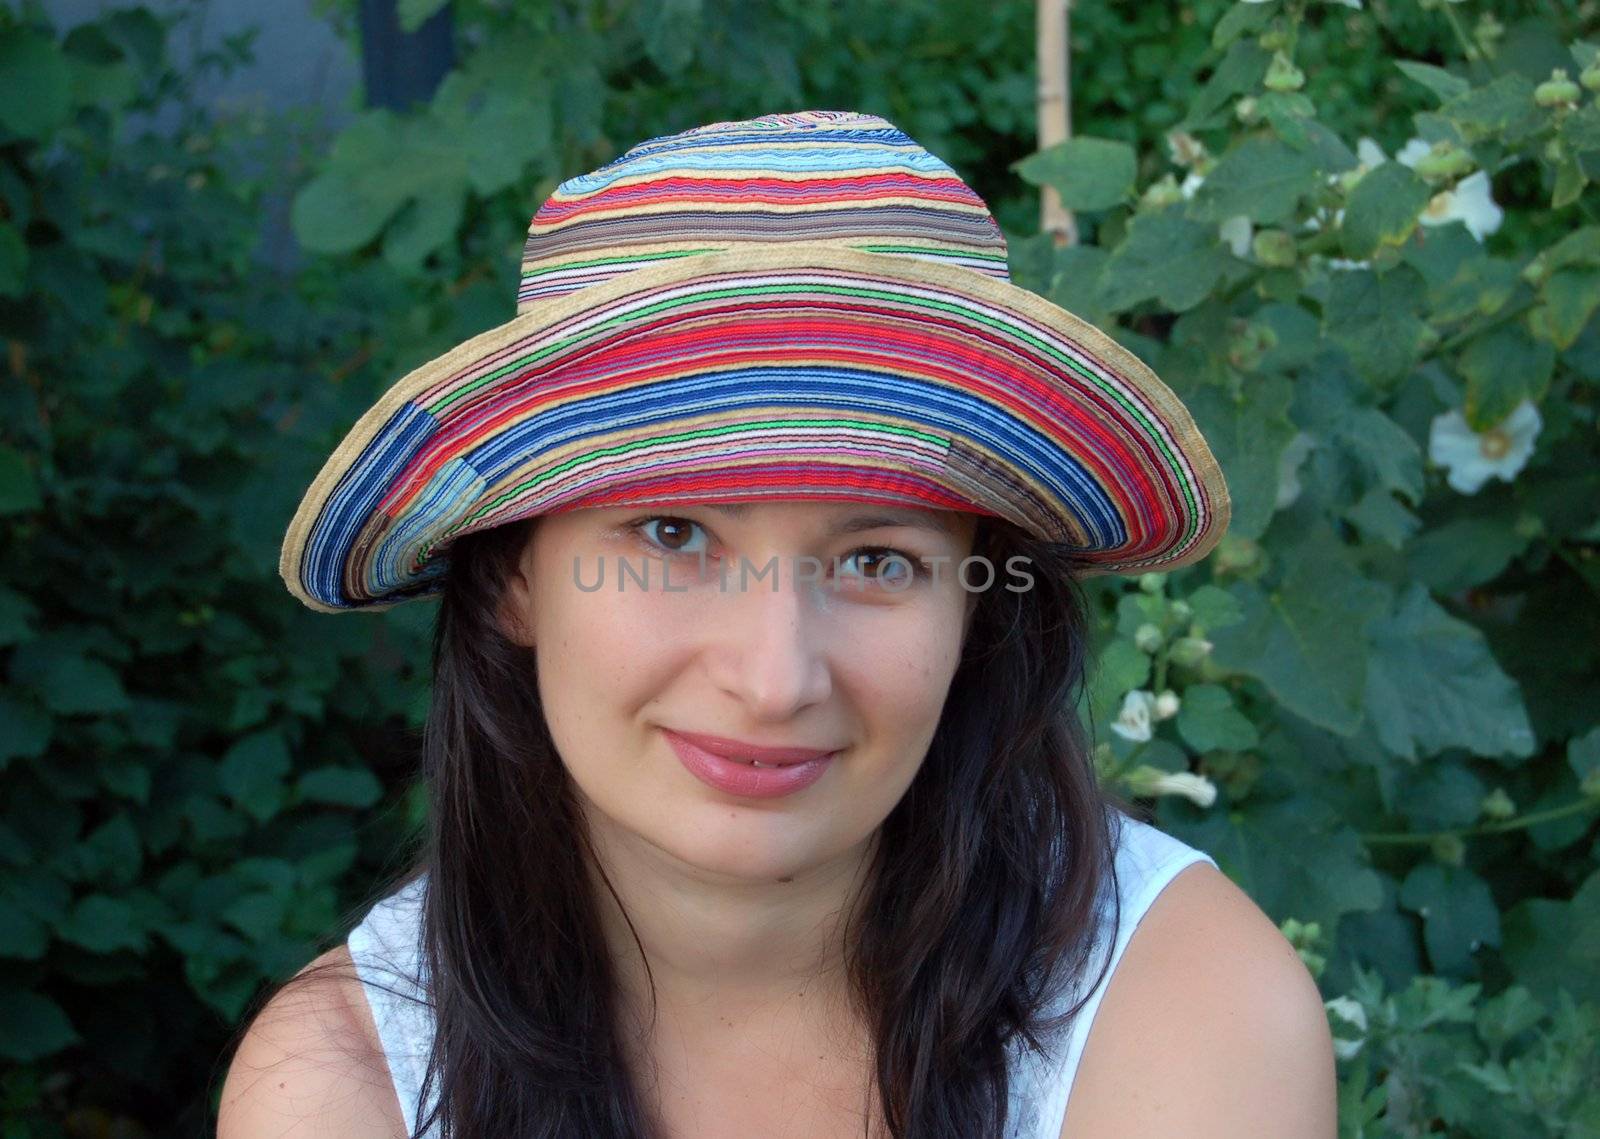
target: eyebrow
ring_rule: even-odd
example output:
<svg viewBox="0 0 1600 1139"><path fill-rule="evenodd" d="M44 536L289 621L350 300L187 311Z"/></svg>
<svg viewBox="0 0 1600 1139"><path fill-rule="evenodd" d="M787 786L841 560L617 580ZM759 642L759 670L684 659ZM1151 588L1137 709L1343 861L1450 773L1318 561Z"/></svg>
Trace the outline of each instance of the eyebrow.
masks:
<svg viewBox="0 0 1600 1139"><path fill-rule="evenodd" d="M846 534L886 527L904 526L946 534L954 532L947 516L941 513L881 513L857 514L843 520L833 528L833 533ZM734 518L739 518L748 514L749 504L728 504L706 503L704 507Z"/></svg>

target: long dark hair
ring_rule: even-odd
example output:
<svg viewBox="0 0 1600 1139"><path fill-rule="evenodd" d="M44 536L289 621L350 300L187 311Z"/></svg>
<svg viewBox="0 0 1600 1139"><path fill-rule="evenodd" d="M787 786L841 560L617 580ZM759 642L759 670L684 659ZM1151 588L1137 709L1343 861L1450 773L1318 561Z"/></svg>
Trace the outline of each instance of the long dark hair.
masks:
<svg viewBox="0 0 1600 1139"><path fill-rule="evenodd" d="M1020 1045L1048 1052L1105 974L1107 959L1088 983L1098 905L1115 903L1114 852L1122 800L1098 786L1087 736L1075 710L1086 667L1086 605L1070 549L1034 540L1006 521L983 517L974 548L996 567L994 582L978 599L963 654L926 759L901 800L886 818L847 926L849 981L858 1012L870 1029L881 1112L894 1139L1001 1138L1008 1115L1008 1050ZM424 773L432 803L426 844L404 882L424 877L421 937L434 1033L415 1136L437 1123L440 1139L656 1139L662 1132L624 1059L617 975L602 938L599 903L585 868L597 864L570 782L545 724L535 679L535 653L504 636L498 616L503 586L536 518L457 538L434 629L432 699L424 737ZM1006 589L1008 559L1021 554L1034 582L1026 590ZM1082 995L1064 1008L1053 1001L1071 981Z"/></svg>

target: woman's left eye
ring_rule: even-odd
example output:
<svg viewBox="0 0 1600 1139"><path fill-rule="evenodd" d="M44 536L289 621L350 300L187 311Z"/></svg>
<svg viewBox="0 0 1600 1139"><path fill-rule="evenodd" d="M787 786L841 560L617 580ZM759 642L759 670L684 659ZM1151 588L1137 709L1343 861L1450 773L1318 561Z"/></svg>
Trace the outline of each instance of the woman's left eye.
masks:
<svg viewBox="0 0 1600 1139"><path fill-rule="evenodd" d="M900 550L888 547L862 547L851 551L841 561L841 565L847 564L849 560L861 556L871 559L878 559L878 572L868 572L862 576L875 583L893 582L902 583L917 581L929 569L925 563Z"/></svg>

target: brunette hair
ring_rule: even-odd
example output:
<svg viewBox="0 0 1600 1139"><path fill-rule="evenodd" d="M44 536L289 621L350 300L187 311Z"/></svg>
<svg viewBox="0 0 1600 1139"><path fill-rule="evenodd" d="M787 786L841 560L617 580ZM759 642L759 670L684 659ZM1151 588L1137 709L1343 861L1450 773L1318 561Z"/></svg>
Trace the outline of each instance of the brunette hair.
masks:
<svg viewBox="0 0 1600 1139"><path fill-rule="evenodd" d="M1013 1106L1008 1099L1008 1050L1022 1046L1050 1053L1110 966L1108 954L1088 983L1099 905L1114 905L1118 814L1133 808L1098 784L1087 735L1075 711L1086 671L1087 609L1071 548L1033 539L1006 521L983 516L974 548L998 568L979 599L926 761L884 821L857 900L846 916L848 978L857 1009L872 1033L876 1091L893 1139L1001 1138ZM431 705L423 737L423 772L430 798L429 826L418 859L394 885L422 882L421 956L434 1032L413 1139L435 1127L439 1139L657 1139L662 1131L624 1057L616 970L608 954L588 866L598 866L570 781L545 724L535 679L535 652L508 639L498 618L504 583L538 521L532 519L462 536L454 543L434 629ZM1006 588L1002 568L1017 554L1026 558L1031 588ZM1081 996L1062 1008L1070 983Z"/></svg>

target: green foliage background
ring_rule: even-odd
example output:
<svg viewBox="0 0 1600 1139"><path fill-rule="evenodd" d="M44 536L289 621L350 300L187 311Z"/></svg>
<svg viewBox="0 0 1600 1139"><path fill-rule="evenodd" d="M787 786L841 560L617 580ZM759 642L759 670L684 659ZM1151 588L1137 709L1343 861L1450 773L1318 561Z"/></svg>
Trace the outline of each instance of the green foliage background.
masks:
<svg viewBox="0 0 1600 1139"><path fill-rule="evenodd" d="M0 17L0 519L8 544L0 572L0 1129L10 1136L209 1133L229 1033L258 994L340 939L414 838L425 807L413 783L431 606L336 618L300 608L276 578L277 544L298 496L341 433L394 377L509 315L526 220L559 180L608 161L634 142L711 120L819 106L880 112L950 162L988 199L1009 235L1014 279L1112 330L1181 393L1215 446L1237 500L1231 536L1207 562L1167 577L1095 582L1097 678L1088 698L1105 779L1153 799L1159 825L1206 850L1274 918L1319 978L1340 1043L1341 1135L1600 1136L1600 443L1595 414L1600 372L1600 122L1594 0L1527 5L1433 0L1085 5L1074 14L1074 143L1033 156L1033 5L914 1L456 2L461 61L430 103L411 112L363 111L327 150L302 151L288 121L223 118L195 101L195 82L248 57L247 40L175 72L162 19L135 5L61 35L30 4ZM1433 419L1457 407L1482 431L1527 399L1544 421L1525 468L1465 495L1428 456ZM257 225L278 169L299 170L291 218L307 257L285 272L262 262ZM1418 216L1480 168L1506 215L1487 240ZM1139 739L1110 729L1129 691L1172 692L1180 708ZM1083 243L1063 248L1036 231L1041 183L1077 208ZM1359 167L1354 144L1367 135L1392 156L1410 137L1441 144L1425 164ZM137 126L159 109L178 116L170 137ZM412 27L441 0L401 0ZM1173 159L1170 130L1201 144Z"/></svg>

